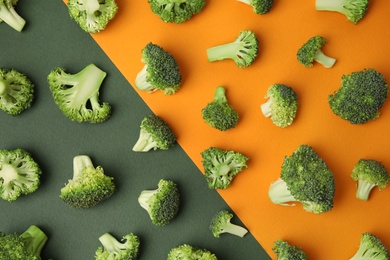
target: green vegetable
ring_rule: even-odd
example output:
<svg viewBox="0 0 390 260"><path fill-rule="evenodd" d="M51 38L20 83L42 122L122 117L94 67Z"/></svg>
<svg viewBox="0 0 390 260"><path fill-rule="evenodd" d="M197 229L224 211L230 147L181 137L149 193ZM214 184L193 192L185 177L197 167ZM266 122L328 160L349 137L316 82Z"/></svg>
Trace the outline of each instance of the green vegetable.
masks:
<svg viewBox="0 0 390 260"><path fill-rule="evenodd" d="M26 23L26 21L16 12L15 8L16 4L17 6L18 0L0 0L0 23L4 22L10 26L14 29L19 32L21 32L24 27Z"/></svg>
<svg viewBox="0 0 390 260"><path fill-rule="evenodd" d="M350 260L389 260L390 258L390 254L387 248L386 247L378 237L368 232L362 234L358 251L356 253Z"/></svg>
<svg viewBox="0 0 390 260"><path fill-rule="evenodd" d="M147 0L150 5L152 12L159 16L162 21L170 23L175 23L177 24L182 23L190 19L193 15L198 14L202 10L206 3L206 0Z"/></svg>
<svg viewBox="0 0 390 260"><path fill-rule="evenodd" d="M306 67L312 67L315 61L321 64L326 68L332 68L335 63L336 61L337 60L324 54L322 50L323 46L327 43L326 39L321 36L313 36L305 43L302 46L298 51L297 54L297 60Z"/></svg>
<svg viewBox="0 0 390 260"><path fill-rule="evenodd" d="M369 0L316 0L315 5L315 9L319 11L329 11L336 12L346 15L347 19L355 24L363 18L367 12Z"/></svg>
<svg viewBox="0 0 390 260"><path fill-rule="evenodd" d="M222 210L222 211L217 212L213 217L211 221L210 228L214 237L219 238L222 233L227 233L242 237L248 232L248 230L238 225L231 223L231 219L233 218L233 214L226 210Z"/></svg>
<svg viewBox="0 0 390 260"><path fill-rule="evenodd" d="M307 260L308 258L306 254L300 247L296 246L291 246L288 242L281 240L283 239L278 239L280 240L275 241L272 249L274 253L275 253L277 257L276 259L279 260Z"/></svg>
<svg viewBox="0 0 390 260"><path fill-rule="evenodd" d="M120 243L115 237L113 237L110 233L106 233L99 237L99 241L101 242L102 246L98 247L97 251L95 253L95 260L137 260L139 253L139 248L140 244L139 237L132 233L123 236Z"/></svg>
<svg viewBox="0 0 390 260"><path fill-rule="evenodd" d="M168 255L167 260L217 260L217 257L207 249L199 248L186 244L183 244L178 246L171 249Z"/></svg>
<svg viewBox="0 0 390 260"><path fill-rule="evenodd" d="M236 0L252 7L253 7L253 11L257 14L261 14L260 15L268 13L271 9L273 5L274 1L275 0Z"/></svg>

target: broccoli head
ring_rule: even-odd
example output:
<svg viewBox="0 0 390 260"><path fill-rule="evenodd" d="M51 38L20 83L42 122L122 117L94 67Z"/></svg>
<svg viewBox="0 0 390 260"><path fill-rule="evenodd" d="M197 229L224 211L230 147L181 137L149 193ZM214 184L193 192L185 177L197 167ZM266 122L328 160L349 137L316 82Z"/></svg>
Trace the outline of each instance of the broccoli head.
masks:
<svg viewBox="0 0 390 260"><path fill-rule="evenodd" d="M363 18L367 12L369 0L316 0L315 5L315 9L319 11L328 11L337 12L345 15L347 19L355 24Z"/></svg>
<svg viewBox="0 0 390 260"><path fill-rule="evenodd" d="M0 23L4 22L10 26L14 29L19 32L21 32L24 27L26 23L26 21L16 12L15 8L16 4L17 6L18 0L0 0Z"/></svg>
<svg viewBox="0 0 390 260"><path fill-rule="evenodd" d="M257 14L263 15L264 14L268 13L271 9L273 5L274 1L275 0L238 0L238 1L253 7L253 11Z"/></svg>
<svg viewBox="0 0 390 260"><path fill-rule="evenodd" d="M384 77L381 73L373 69L365 69L361 71L354 72L348 75L343 75L341 85L339 90L334 92L334 94L328 96L328 100L330 107L334 114L353 124L363 124L369 121L377 119L380 115L379 109L382 107L388 96L388 86Z"/></svg>
<svg viewBox="0 0 390 260"><path fill-rule="evenodd" d="M206 0L148 0L151 8L152 12L159 16L162 21L170 23L175 23L177 24L182 23L190 19L194 15L200 12L206 4Z"/></svg>
<svg viewBox="0 0 390 260"><path fill-rule="evenodd" d="M248 168L247 163L249 158L239 152L219 149L220 148L210 147L201 153L202 158L202 162L204 169L204 176L208 183L208 187L211 189L225 189L231 186L233 180L244 168Z"/></svg>
<svg viewBox="0 0 390 260"><path fill-rule="evenodd" d="M306 211L318 214L326 212L333 208L333 200L335 192L335 183L333 174L324 162L313 149L313 148L307 145L301 145L295 150L291 156L286 156L282 165L281 177L271 184L268 193L270 199L273 203L285 206L292 205L292 206L296 205L289 202L298 202L302 203L303 207Z"/></svg>
<svg viewBox="0 0 390 260"><path fill-rule="evenodd" d="M115 185L112 177L106 176L102 167L98 166L95 168L89 156L85 155L79 155L74 157L73 162L73 179L69 180L67 184L61 189L60 196L61 199L70 206L74 208L90 208L107 199L112 196L115 190Z"/></svg>
<svg viewBox="0 0 390 260"><path fill-rule="evenodd" d="M126 235L120 240L123 242L119 242L115 237L108 233L106 233L99 237L99 241L101 242L102 246L98 247L97 251L95 253L95 260L136 260L138 256L140 243L138 236L132 233Z"/></svg>
<svg viewBox="0 0 390 260"><path fill-rule="evenodd" d="M356 253L350 260L358 260L362 259L369 260L389 260L390 258L390 254L388 250L381 240L376 236L371 233L367 232L362 234L358 251Z"/></svg>
<svg viewBox="0 0 390 260"><path fill-rule="evenodd" d="M209 48L206 50L208 59L209 62L220 61L220 60L231 59L234 61L239 68L246 68L254 62L258 55L258 40L254 32L247 30L245 31L241 31L238 36L234 42L227 43Z"/></svg>
<svg viewBox="0 0 390 260"><path fill-rule="evenodd" d="M275 253L277 257L276 259L279 260L307 260L308 258L306 254L300 247L296 246L292 246L287 242L281 239L275 241L272 249L274 253Z"/></svg>
<svg viewBox="0 0 390 260"><path fill-rule="evenodd" d="M207 249L199 248L187 244L183 244L178 246L171 249L168 255L167 260L180 260L184 259L195 260L217 260L217 257Z"/></svg>
<svg viewBox="0 0 390 260"><path fill-rule="evenodd" d="M226 89L220 86L216 88L213 101L207 104L202 110L202 117L207 124L219 130L224 131L233 128L237 125L239 118L238 112L229 104L225 93Z"/></svg>
<svg viewBox="0 0 390 260"><path fill-rule="evenodd" d="M89 33L97 33L105 29L107 25L115 16L118 10L118 7L115 0L68 0L68 9L70 17L79 24L80 27L85 31Z"/></svg>
<svg viewBox="0 0 390 260"><path fill-rule="evenodd" d="M211 221L210 228L214 237L219 238L222 233L227 233L242 237L248 232L248 230L238 225L231 223L231 219L233 218L233 214L226 210L222 210L222 211L217 212L213 217Z"/></svg>
<svg viewBox="0 0 390 260"><path fill-rule="evenodd" d="M152 43L148 43L142 51L142 58L141 60L144 64L143 68L137 75L135 80L135 84L138 89L142 91L146 91L147 93L151 93L157 90L163 91L164 94L172 95L180 88L182 81L181 74L177 63L174 57L170 53L166 51L161 47L157 45Z"/></svg>
<svg viewBox="0 0 390 260"><path fill-rule="evenodd" d="M332 68L336 61L337 60L333 58L328 56L323 53L322 48L327 42L326 39L321 36L314 36L309 39L306 43L304 43L297 53L297 60L306 67L312 67L315 61L321 64L326 68Z"/></svg>
<svg viewBox="0 0 390 260"><path fill-rule="evenodd" d="M55 102L64 115L73 121L79 122L102 123L110 117L111 110L111 106L105 102L102 104L99 103L99 90L103 81L107 73L101 70L93 64L90 64L76 74L70 74L61 68L56 68L49 73L48 80L53 97Z"/></svg>
<svg viewBox="0 0 390 260"><path fill-rule="evenodd" d="M270 118L274 124L278 126L283 128L288 126L292 124L296 116L297 111L298 107L297 95L295 91L290 87L283 84L272 84L268 89L265 98L269 98L266 102L261 105L261 110L264 116Z"/></svg>

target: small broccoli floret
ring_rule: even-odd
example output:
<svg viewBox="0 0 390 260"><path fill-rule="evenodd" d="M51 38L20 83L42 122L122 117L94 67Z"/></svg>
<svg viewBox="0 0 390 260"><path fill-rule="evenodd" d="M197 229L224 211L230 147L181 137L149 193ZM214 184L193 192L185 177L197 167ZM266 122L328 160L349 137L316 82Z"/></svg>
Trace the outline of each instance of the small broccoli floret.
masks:
<svg viewBox="0 0 390 260"><path fill-rule="evenodd" d="M300 247L296 246L291 246L288 242L281 240L283 239L278 239L280 240L275 241L272 249L274 253L275 253L277 257L276 259L279 260L307 260L308 258L306 254Z"/></svg>
<svg viewBox="0 0 390 260"><path fill-rule="evenodd" d="M238 1L253 7L253 11L257 14L263 15L264 14L268 13L271 9L273 5L274 1L275 0L238 0Z"/></svg>
<svg viewBox="0 0 390 260"><path fill-rule="evenodd" d="M18 2L18 0L0 0L0 23L4 22L10 26L14 29L19 32L21 32L24 27L26 23L26 21L16 12L14 7L15 7Z"/></svg>
<svg viewBox="0 0 390 260"><path fill-rule="evenodd" d="M268 194L270 199L273 203L285 206L296 206L290 202L298 202L302 203L303 207L306 211L318 214L326 212L333 208L333 201L335 190L335 183L333 174L324 162L313 149L313 148L307 145L301 145L295 150L291 156L286 156L282 165L281 175L279 179L272 183L269 189Z"/></svg>
<svg viewBox="0 0 390 260"><path fill-rule="evenodd" d="M217 260L217 257L207 249L199 248L186 244L183 244L178 246L171 249L168 255L167 260L181 260L185 259L192 260Z"/></svg>
<svg viewBox="0 0 390 260"><path fill-rule="evenodd" d="M106 176L102 167L98 166L95 168L89 156L85 155L79 155L74 157L73 162L73 179L69 180L67 184L61 189L60 198L71 207L76 208L90 208L107 199L112 196L115 190L115 185L112 177Z"/></svg>
<svg viewBox="0 0 390 260"><path fill-rule="evenodd" d="M236 64L240 68L246 68L254 62L258 55L258 40L254 32L247 30L245 31L241 31L235 41L228 43L209 48L206 52L207 52L208 60L210 62L218 61L228 59L232 59Z"/></svg>
<svg viewBox="0 0 390 260"><path fill-rule="evenodd" d="M358 182L357 187L356 196L358 199L367 201L369 197L371 191L376 185L380 189L385 188L390 179L390 175L384 165L377 161L373 160L364 159L360 159L355 165L352 171L351 176L353 180Z"/></svg>
<svg viewBox="0 0 390 260"><path fill-rule="evenodd" d="M292 124L296 116L297 111L298 107L297 95L295 91L290 87L283 84L272 84L268 89L265 98L270 98L266 102L261 105L261 110L264 116L270 118L274 124L278 126L283 128L288 126Z"/></svg>
<svg viewBox="0 0 390 260"><path fill-rule="evenodd" d="M347 19L355 24L364 17L366 13L368 8L368 4L369 0L316 0L315 5L315 9L319 11L329 11L338 12L345 15Z"/></svg>
<svg viewBox="0 0 390 260"><path fill-rule="evenodd" d="M202 158L202 162L204 169L204 176L208 183L208 187L211 189L225 189L231 186L233 180L244 168L248 168L247 163L249 158L238 152L219 149L214 147L210 147L201 153Z"/></svg>
<svg viewBox="0 0 390 260"><path fill-rule="evenodd" d="M329 95L328 100L330 107L334 114L348 121L352 124L363 124L369 121L377 119L380 115L379 109L382 107L388 96L388 86L384 77L382 74L373 69L365 69L362 71L354 72L348 75L343 75L341 85L339 90L334 92L334 94Z"/></svg>
<svg viewBox="0 0 390 260"><path fill-rule="evenodd" d="M369 260L389 260L390 258L390 254L387 248L386 247L378 237L368 232L362 234L358 251L356 253L350 260L362 260L360 259Z"/></svg>
<svg viewBox="0 0 390 260"><path fill-rule="evenodd" d="M337 60L333 58L326 55L322 52L322 47L327 43L326 39L321 36L314 36L309 39L306 43L304 43L297 53L297 57L298 61L306 67L312 67L315 61L321 64L326 68L332 68L336 61Z"/></svg>
<svg viewBox="0 0 390 260"><path fill-rule="evenodd" d="M9 259L15 260L19 259L24 260L41 260L41 252L44 246L48 239L46 235L41 229L34 225L32 225L25 231L21 234L14 233L6 235L0 231L0 259Z"/></svg>
<svg viewBox="0 0 390 260"><path fill-rule="evenodd" d="M248 232L248 230L238 225L231 223L231 219L233 218L233 214L226 210L222 210L222 211L217 212L213 217L211 221L210 227L209 227L214 237L219 238L222 233L227 233L242 237Z"/></svg>
<svg viewBox="0 0 390 260"><path fill-rule="evenodd" d="M73 121L82 122L99 123L103 122L109 118L111 113L111 106L105 102L101 105L99 102L99 90L103 81L107 74L93 64L90 64L76 74L72 74L66 73L64 69L60 68L56 68L49 73L48 80L53 97L55 102L64 115Z"/></svg>
<svg viewBox="0 0 390 260"><path fill-rule="evenodd" d="M118 10L118 7L115 0L68 0L68 10L71 18L78 23L81 28L85 31L89 33L97 33L105 29L108 24L115 16Z"/></svg>
<svg viewBox="0 0 390 260"><path fill-rule="evenodd" d="M154 13L160 17L162 21L170 23L175 23L177 24L182 23L190 19L193 15L197 14L202 10L206 3L206 0L148 0L152 11Z"/></svg>
<svg viewBox="0 0 390 260"><path fill-rule="evenodd" d="M221 131L225 131L229 129L234 128L237 124L239 119L239 115L237 111L229 104L225 93L226 89L220 86L216 88L213 101L207 104L205 108L202 109L202 117L207 124Z"/></svg>
<svg viewBox="0 0 390 260"><path fill-rule="evenodd" d="M95 260L136 260L139 254L139 250L140 242L138 236L132 233L126 235L120 240L123 242L119 242L115 237L108 233L106 233L99 237L99 241L101 242L102 246L98 247L97 251L95 253Z"/></svg>

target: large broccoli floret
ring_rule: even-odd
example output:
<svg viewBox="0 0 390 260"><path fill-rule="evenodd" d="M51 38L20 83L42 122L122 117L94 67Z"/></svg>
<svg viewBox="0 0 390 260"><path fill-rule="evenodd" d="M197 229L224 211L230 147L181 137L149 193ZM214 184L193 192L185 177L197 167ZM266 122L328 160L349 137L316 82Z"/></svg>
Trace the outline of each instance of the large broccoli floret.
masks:
<svg viewBox="0 0 390 260"><path fill-rule="evenodd" d="M223 60L227 59L231 59L235 62L238 67L242 68L246 68L254 62L258 55L258 40L254 32L248 30L244 31L241 31L235 41L228 43L212 47L206 50L207 53L208 61L211 62Z"/></svg>
<svg viewBox="0 0 390 260"><path fill-rule="evenodd" d="M111 113L111 106L105 102L101 105L99 102L99 90L103 81L107 74L93 64L90 64L76 74L70 74L61 68L56 68L49 73L48 80L53 97L55 102L64 115L73 121L82 122L99 123L103 122L109 118Z"/></svg>
<svg viewBox="0 0 390 260"><path fill-rule="evenodd" d="M95 253L95 260L136 260L139 254L139 250L140 242L138 236L132 233L126 235L120 240L123 242L120 242L114 237L109 233L106 233L99 237L99 241L101 242L102 246L98 247L97 251Z"/></svg>
<svg viewBox="0 0 390 260"><path fill-rule="evenodd" d="M0 259L7 260L41 260L41 252L44 246L48 239L46 235L41 229L34 225L32 225L25 231L21 234L13 233L7 235L0 231Z"/></svg>
<svg viewBox="0 0 390 260"><path fill-rule="evenodd" d="M15 10L14 8L18 2L18 0L0 0L0 23L4 22L10 26L14 29L19 32L21 32L26 22Z"/></svg>
<svg viewBox="0 0 390 260"><path fill-rule="evenodd" d="M364 159L360 159L355 165L352 171L351 176L352 179L358 182L357 185L356 198L367 201L372 189L377 186L380 190L386 187L390 179L390 175L384 165L379 162L375 160Z"/></svg>
<svg viewBox="0 0 390 260"><path fill-rule="evenodd" d="M389 260L390 258L390 254L388 250L381 240L376 236L368 232L362 234L358 251L356 253L350 260L362 260L360 259L369 260Z"/></svg>
<svg viewBox="0 0 390 260"><path fill-rule="evenodd" d="M105 29L107 25L115 16L118 10L118 7L115 0L68 0L68 10L71 18L76 21L83 30L89 33L97 33Z"/></svg>
<svg viewBox="0 0 390 260"><path fill-rule="evenodd" d="M204 176L208 183L208 187L211 189L225 189L231 186L233 180L244 168L248 168L247 163L249 158L239 152L232 151L219 149L220 148L210 147L201 153L202 158L202 162L204 169Z"/></svg>
<svg viewBox="0 0 390 260"><path fill-rule="evenodd" d="M0 151L0 197L5 200L11 202L19 198L22 194L26 195L31 193L37 190L40 184L40 177L42 172L38 164L35 162L30 153L22 149L18 149L12 150L4 149Z"/></svg>
<svg viewBox="0 0 390 260"><path fill-rule="evenodd" d="M266 102L261 105L261 110L264 116L270 118L274 124L278 126L283 128L288 126L292 124L296 116L297 111L298 107L297 95L295 91L290 87L286 85L282 84L272 84L268 89L265 98L269 98Z"/></svg>
<svg viewBox="0 0 390 260"><path fill-rule="evenodd" d="M61 189L60 198L70 206L74 208L90 208L107 199L112 196L115 190L115 185L112 177L106 176L102 167L98 166L95 168L89 156L85 155L79 155L74 157L73 162L73 179L69 180L67 184Z"/></svg>
<svg viewBox="0 0 390 260"><path fill-rule="evenodd" d="M194 15L200 12L206 4L206 0L148 0L151 8L152 12L158 15L163 22L178 23L176 24L182 23L190 19Z"/></svg>
<svg viewBox="0 0 390 260"><path fill-rule="evenodd" d="M287 242L281 239L275 241L272 249L275 254L276 254L277 260L307 260L308 258L306 254L300 247L296 246L292 246Z"/></svg>
<svg viewBox="0 0 390 260"><path fill-rule="evenodd" d="M304 43L297 53L297 60L306 67L312 67L315 61L321 64L326 68L332 68L336 61L336 59L328 56L323 53L322 48L327 42L326 39L321 36L314 36L309 39L306 43Z"/></svg>
<svg viewBox="0 0 390 260"><path fill-rule="evenodd" d="M319 11L329 11L338 12L345 15L347 19L355 24L364 17L367 11L368 7L369 0L316 0L315 5L315 9Z"/></svg>
<svg viewBox="0 0 390 260"><path fill-rule="evenodd" d="M217 257L207 249L199 248L187 244L183 244L178 246L171 249L168 255L167 260L184 260L182 259L191 260L217 260Z"/></svg>
<svg viewBox="0 0 390 260"><path fill-rule="evenodd" d="M207 104L202 110L202 117L207 124L219 130L224 131L233 128L237 125L239 119L239 115L237 111L228 103L226 96L226 89L220 86L216 88L213 101Z"/></svg>
<svg viewBox="0 0 390 260"><path fill-rule="evenodd" d="M318 214L326 212L333 208L333 200L335 192L335 183L333 174L324 162L313 149L313 148L307 145L301 145L295 150L291 156L286 156L282 165L281 175L279 179L272 183L268 192L269 197L273 203L285 206L291 205L296 206L290 202L298 202L302 203L303 207L306 211Z"/></svg>
<svg viewBox="0 0 390 260"><path fill-rule="evenodd" d="M174 57L170 53L166 51L161 47L157 45L152 43L148 43L142 51L142 58L141 60L144 64L143 68L137 75L135 80L135 84L138 89L142 91L146 91L148 93L152 93L157 90L161 90L165 94L171 95L175 93L180 88L182 81L181 74L177 63Z"/></svg>
<svg viewBox="0 0 390 260"><path fill-rule="evenodd" d="M334 92L334 94L329 95L328 100L330 107L335 114L343 119L348 121L353 124L363 124L369 121L377 119L380 115L379 109L382 107L388 96L388 86L384 77L382 74L373 69L365 69L362 71L354 72L348 75L343 75L341 85L339 90Z"/></svg>
<svg viewBox="0 0 390 260"><path fill-rule="evenodd" d="M248 230L241 226L231 223L231 219L233 218L233 214L226 210L223 210L216 213L211 220L210 229L214 237L219 238L222 233L227 233L242 237L248 232Z"/></svg>
<svg viewBox="0 0 390 260"><path fill-rule="evenodd" d="M238 0L238 1L246 4L253 7L253 11L257 14L261 14L260 15L268 13L271 9L273 5L274 1L275 0Z"/></svg>

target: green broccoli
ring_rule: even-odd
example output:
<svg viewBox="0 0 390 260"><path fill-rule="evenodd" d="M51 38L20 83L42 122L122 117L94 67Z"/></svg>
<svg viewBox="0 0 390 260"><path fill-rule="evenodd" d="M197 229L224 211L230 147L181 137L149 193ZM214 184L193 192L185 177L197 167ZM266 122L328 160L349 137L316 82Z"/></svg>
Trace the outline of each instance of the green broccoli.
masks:
<svg viewBox="0 0 390 260"><path fill-rule="evenodd" d="M350 260L362 260L360 259L369 260L389 260L390 258L390 254L388 250L381 240L376 236L371 233L367 232L362 234L358 251L356 253Z"/></svg>
<svg viewBox="0 0 390 260"><path fill-rule="evenodd" d="M44 246L48 239L45 233L38 227L32 224L28 229L21 234L13 233L7 235L0 231L0 259L7 260L19 260L17 259L26 260L41 260L41 252Z"/></svg>
<svg viewBox="0 0 390 260"><path fill-rule="evenodd" d="M183 244L178 246L171 249L168 255L167 260L181 260L185 259L192 260L217 260L217 257L207 249L199 248L187 244Z"/></svg>
<svg viewBox="0 0 390 260"><path fill-rule="evenodd" d="M268 89L265 98L270 98L260 106L262 112L265 117L270 117L271 121L276 125L282 128L286 127L292 124L296 116L297 111L298 107L297 95L295 91L290 87L286 85L282 84L272 84Z"/></svg>
<svg viewBox="0 0 390 260"><path fill-rule="evenodd" d="M380 189L385 188L390 179L390 175L384 165L377 161L373 160L364 159L360 159L355 165L352 171L351 176L353 180L358 182L357 186L356 197L361 200L367 201L369 197L371 191L376 185Z"/></svg>
<svg viewBox="0 0 390 260"><path fill-rule="evenodd" d="M290 202L301 202L306 211L318 214L326 212L333 208L333 200L335 192L335 183L333 174L324 162L313 149L313 148L307 145L301 145L295 150L291 156L286 156L283 163L280 178L273 182L270 186L268 193L270 199L273 203L285 206L295 206L295 204L290 204Z"/></svg>
<svg viewBox="0 0 390 260"><path fill-rule="evenodd" d="M202 158L202 162L204 169L204 176L208 183L208 187L211 189L225 189L231 186L233 180L244 168L248 168L247 163L249 158L243 155L242 153L233 151L218 149L220 148L210 147L201 153Z"/></svg>
<svg viewBox="0 0 390 260"><path fill-rule="evenodd" d="M206 51L209 62L220 61L220 60L231 59L234 61L239 68L246 68L254 62L258 55L258 40L254 32L248 30L244 31L241 31L235 41L228 43L212 47L207 49Z"/></svg>
<svg viewBox="0 0 390 260"><path fill-rule="evenodd" d="M139 198L138 196L138 201L141 207L145 209L148 213L151 220L154 225L159 226L164 226L168 224L175 218L178 213L180 205L180 194L179 190L175 182L169 180L161 179L158 183L158 188L151 190L145 190L141 192Z"/></svg>
<svg viewBox="0 0 390 260"><path fill-rule="evenodd" d="M306 67L312 67L315 61L319 63L325 67L326 68L332 68L335 63L336 61L337 60L324 54L322 50L323 46L327 43L326 39L321 36L313 36L305 43L299 49L297 53L297 60Z"/></svg>
<svg viewBox="0 0 390 260"><path fill-rule="evenodd" d="M99 89L107 73L101 70L93 64L89 64L82 70L76 74L72 74L66 73L64 69L60 68L56 68L49 73L48 80L53 97L55 102L64 115L73 121L80 122L100 123L103 122L109 118L111 113L111 106L105 102L101 105L99 102Z"/></svg>
<svg viewBox="0 0 390 260"><path fill-rule="evenodd" d="M79 24L80 27L85 31L89 33L97 33L105 29L108 24L115 16L118 10L118 7L115 0L68 0L68 9L70 17Z"/></svg>
<svg viewBox="0 0 390 260"><path fill-rule="evenodd" d="M388 95L388 86L384 77L382 74L373 69L365 69L361 71L354 72L348 75L343 75L341 85L339 90L334 92L334 94L328 96L328 100L330 107L334 114L348 121L352 124L363 124L369 121L379 118L380 114L379 109L382 107L386 100Z"/></svg>
<svg viewBox="0 0 390 260"><path fill-rule="evenodd" d="M97 251L95 253L95 260L136 260L139 254L139 248L140 244L139 237L132 233L126 235L121 239L122 243L120 242L114 237L109 233L106 233L99 237L99 241L101 242L102 246L98 247Z"/></svg>
<svg viewBox="0 0 390 260"><path fill-rule="evenodd" d="M346 15L347 19L355 24L364 17L366 13L368 8L368 4L369 0L316 0L315 5L315 9L319 11L329 11L336 12Z"/></svg>
<svg viewBox="0 0 390 260"><path fill-rule="evenodd" d="M173 132L167 123L161 118L153 114L144 117L141 123L140 128L140 132L139 137L133 148L133 151L138 152L147 152L151 150L151 149L155 150L159 149L163 150L167 150L176 143L176 138Z"/></svg>
<svg viewBox="0 0 390 260"><path fill-rule="evenodd" d="M159 16L162 21L170 23L175 23L177 24L182 23L190 19L194 15L200 12L206 4L206 0L148 0L151 8L152 12Z"/></svg>
<svg viewBox="0 0 390 260"><path fill-rule="evenodd" d="M180 88L182 81L181 74L177 63L174 57L170 53L166 51L161 47L157 45L150 42L145 47L142 51L142 58L141 60L144 64L143 68L137 75L135 80L135 84L138 89L150 93L160 90L165 94L171 95L175 93Z"/></svg>
<svg viewBox="0 0 390 260"><path fill-rule="evenodd" d="M271 9L273 5L274 1L275 0L236 0L238 1L253 7L253 11L257 14L258 14L262 15L268 13Z"/></svg>
<svg viewBox="0 0 390 260"><path fill-rule="evenodd" d="M202 117L207 124L219 130L224 131L233 128L237 125L239 119L239 115L237 111L229 104L225 94L226 90L224 87L220 86L216 88L213 101L207 104L202 110Z"/></svg>
<svg viewBox="0 0 390 260"><path fill-rule="evenodd" d="M24 27L26 23L26 21L15 11L15 7L18 2L18 0L0 0L0 23L4 22L10 26L14 29L19 32L21 32Z"/></svg>
<svg viewBox="0 0 390 260"><path fill-rule="evenodd" d="M10 150L6 149L0 150L0 196L1 198L10 202L14 201L19 198L22 194L27 195L37 190L40 184L40 177L42 173L39 165L35 162L30 153L22 149L19 148L14 150Z"/></svg>
<svg viewBox="0 0 390 260"><path fill-rule="evenodd" d="M242 237L248 232L248 230L238 225L231 223L231 219L233 218L233 214L226 210L222 210L222 211L217 212L213 217L211 221L210 227L209 227L214 237L219 238L222 233L227 233Z"/></svg>
<svg viewBox="0 0 390 260"><path fill-rule="evenodd" d="M67 184L61 189L60 196L61 199L70 206L74 208L90 208L107 199L112 196L115 190L115 185L112 177L106 176L102 167L98 166L95 168L89 156L85 155L79 155L74 157L73 162L73 179L69 180Z"/></svg>
<svg viewBox="0 0 390 260"><path fill-rule="evenodd" d="M275 253L277 257L276 259L279 260L307 260L308 258L306 254L300 247L296 246L292 246L287 242L281 239L275 241L272 249L274 253Z"/></svg>

